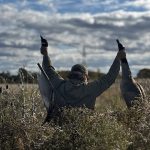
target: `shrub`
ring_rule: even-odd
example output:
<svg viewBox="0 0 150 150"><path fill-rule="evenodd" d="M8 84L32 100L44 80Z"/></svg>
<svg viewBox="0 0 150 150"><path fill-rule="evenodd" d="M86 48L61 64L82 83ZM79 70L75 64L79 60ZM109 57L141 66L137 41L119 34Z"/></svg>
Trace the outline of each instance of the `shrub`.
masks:
<svg viewBox="0 0 150 150"><path fill-rule="evenodd" d="M74 149L81 149L86 150L84 149L90 150L91 149L95 150L99 149L103 150L120 149L126 149L129 142L128 140L129 138L129 132L127 132L127 129L125 130L122 124L118 123L115 117L112 116L108 113L103 114L95 112L96 111L91 111L85 108L73 108L71 109L64 109L61 116L62 116L62 125L61 127L55 126L55 131L52 137L48 138L43 144L41 149L49 149L47 148L56 149L60 149L64 150L69 149L67 150Z"/></svg>
<svg viewBox="0 0 150 150"><path fill-rule="evenodd" d="M123 108L123 105L119 105L119 103L115 103L120 107L109 107L106 111L106 109L99 111L90 110L85 108L64 108L59 118L51 120L51 122L41 126L42 122L44 121L45 113L46 112L41 99L40 95L36 86L23 85L21 88L18 86L11 88L10 86L8 91L4 91L0 95L0 135L2 135L0 141L1 145L1 149L5 150L10 149L26 150L27 149L45 149L64 150L79 149L90 150L88 149L96 150L100 149L103 150L107 150L122 149L120 150L130 149L149 150L150 144L150 97L148 93L146 99L139 104L137 102L134 107L128 110ZM120 101L120 96L116 97L117 93L110 101ZM105 102L106 96L103 96L103 100ZM150 88L147 87L147 94Z"/></svg>

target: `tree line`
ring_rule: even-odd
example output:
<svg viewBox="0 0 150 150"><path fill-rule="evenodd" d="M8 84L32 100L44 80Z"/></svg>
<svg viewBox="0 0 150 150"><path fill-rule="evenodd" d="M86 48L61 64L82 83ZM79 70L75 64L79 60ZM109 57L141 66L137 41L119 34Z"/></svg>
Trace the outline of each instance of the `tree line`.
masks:
<svg viewBox="0 0 150 150"><path fill-rule="evenodd" d="M16 83L14 84L19 83L37 83L37 75L40 73L28 71L24 68L19 68L18 71L19 72L15 75L10 74L10 72L4 72L0 73L0 83ZM141 69L137 74L137 78L150 78L150 69ZM91 80L93 80L101 77L105 74L99 71L101 70L96 71L98 72L90 71L89 72L89 76ZM58 73L65 79L66 79L69 73L69 71L59 71ZM122 76L118 75L118 79L119 78Z"/></svg>

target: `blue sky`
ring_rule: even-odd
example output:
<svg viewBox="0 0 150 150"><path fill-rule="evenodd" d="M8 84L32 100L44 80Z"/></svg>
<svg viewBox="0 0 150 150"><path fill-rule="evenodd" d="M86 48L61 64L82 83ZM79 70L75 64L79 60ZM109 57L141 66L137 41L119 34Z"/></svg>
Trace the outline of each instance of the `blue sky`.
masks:
<svg viewBox="0 0 150 150"><path fill-rule="evenodd" d="M9 71L13 73L16 73L19 67L26 67L26 69L33 71L38 71L37 62L42 62L42 57L39 52L40 46L40 39L39 35L41 34L49 41L49 51L53 64L58 70L65 69L70 69L70 67L76 63L81 63L86 60L88 68L94 70L100 69L101 71L106 73L112 63L117 51L117 46L115 40L118 37L126 47L127 55L134 76L141 68L150 68L150 41L149 43L150 35L150 0L83 0L0 0L0 63L1 61L0 72L5 71ZM82 52L83 48L85 48L87 55L83 59Z"/></svg>

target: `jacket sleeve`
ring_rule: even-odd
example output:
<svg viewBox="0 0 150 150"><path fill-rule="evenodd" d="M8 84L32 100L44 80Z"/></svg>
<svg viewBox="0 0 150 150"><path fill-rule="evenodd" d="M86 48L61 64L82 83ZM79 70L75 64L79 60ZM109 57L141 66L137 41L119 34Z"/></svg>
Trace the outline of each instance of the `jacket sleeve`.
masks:
<svg viewBox="0 0 150 150"><path fill-rule="evenodd" d="M91 82L87 85L87 89L88 93L90 93L91 96L96 97L98 96L111 86L115 81L116 77L117 78L120 68L120 63L119 59L115 58L115 59L108 72L108 73L99 79L97 80L93 80L95 81Z"/></svg>
<svg viewBox="0 0 150 150"><path fill-rule="evenodd" d="M43 61L42 65L44 69L44 70L48 76L54 87L57 88L64 79L56 72L54 67L51 65L51 61L49 57L50 56L44 55L43 57Z"/></svg>

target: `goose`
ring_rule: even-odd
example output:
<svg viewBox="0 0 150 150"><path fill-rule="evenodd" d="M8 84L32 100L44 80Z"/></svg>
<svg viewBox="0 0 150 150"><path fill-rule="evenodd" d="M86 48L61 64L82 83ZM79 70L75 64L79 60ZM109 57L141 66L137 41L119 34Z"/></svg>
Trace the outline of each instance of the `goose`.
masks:
<svg viewBox="0 0 150 150"><path fill-rule="evenodd" d="M120 86L121 94L126 103L127 107L129 108L133 106L134 106L135 101L138 100L144 100L145 96L145 93L143 88L132 76L132 74L128 63L127 58L125 58L121 60L122 76L121 83L120 81ZM119 51L121 50L125 50L125 47L120 43L118 39L116 40L117 42Z"/></svg>
<svg viewBox="0 0 150 150"><path fill-rule="evenodd" d="M42 122L42 126L47 122L49 122L52 117L52 115L54 108L54 93L53 86L44 70L40 64L38 62L37 64L38 66L41 71L41 72L42 73L38 74L37 79L39 87L40 92L44 105L46 108L47 114L45 118L43 124ZM48 43L46 39L45 39L41 36L40 35L41 39L41 46L43 46L48 47Z"/></svg>

